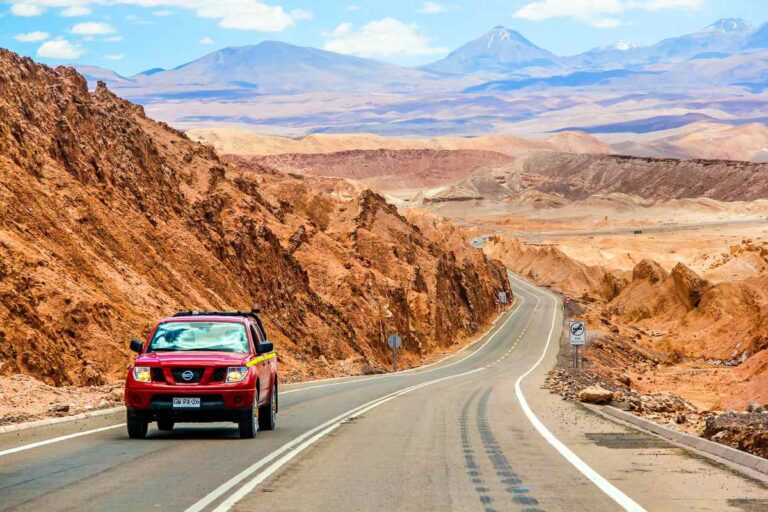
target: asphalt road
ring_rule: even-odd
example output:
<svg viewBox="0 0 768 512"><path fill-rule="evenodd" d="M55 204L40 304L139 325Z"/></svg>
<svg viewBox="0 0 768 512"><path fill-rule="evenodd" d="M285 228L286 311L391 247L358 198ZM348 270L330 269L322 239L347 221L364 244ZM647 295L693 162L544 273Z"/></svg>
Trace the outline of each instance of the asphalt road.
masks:
<svg viewBox="0 0 768 512"><path fill-rule="evenodd" d="M391 375L333 380L283 387L277 430L259 433L255 440L239 440L234 424L183 426L168 434L152 429L147 440L128 440L120 414L0 435L0 509L9 510L197 511L202 510L357 511L439 511L708 510L768 510L768 487L648 435L625 428L540 389L546 372L556 360L563 319L557 297L513 278L519 303L498 321L496 328L473 346L430 367Z"/></svg>

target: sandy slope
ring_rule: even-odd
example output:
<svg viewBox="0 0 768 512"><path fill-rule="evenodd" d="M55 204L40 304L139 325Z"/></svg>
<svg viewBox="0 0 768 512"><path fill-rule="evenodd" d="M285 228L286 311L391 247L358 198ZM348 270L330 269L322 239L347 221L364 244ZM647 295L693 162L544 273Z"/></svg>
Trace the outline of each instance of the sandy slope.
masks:
<svg viewBox="0 0 768 512"><path fill-rule="evenodd" d="M682 128L639 137L630 142L621 142L614 144L616 152L652 156L666 155L682 158L696 158L738 160L747 160L757 162L768 162L768 128L764 124L752 123L736 126L726 124L701 122L692 124Z"/></svg>
<svg viewBox="0 0 768 512"><path fill-rule="evenodd" d="M530 139L509 135L488 135L473 137L447 137L425 138L387 137L369 134L356 134L334 135L317 134L294 138L260 134L249 130L221 127L223 128L197 128L187 131L188 135L194 140L212 145L219 153L246 156L270 155L300 153L331 153L350 150L405 149L458 150L481 150L498 152L511 155L535 149L581 153L612 153L611 147L588 134L574 132L565 132L543 139Z"/></svg>

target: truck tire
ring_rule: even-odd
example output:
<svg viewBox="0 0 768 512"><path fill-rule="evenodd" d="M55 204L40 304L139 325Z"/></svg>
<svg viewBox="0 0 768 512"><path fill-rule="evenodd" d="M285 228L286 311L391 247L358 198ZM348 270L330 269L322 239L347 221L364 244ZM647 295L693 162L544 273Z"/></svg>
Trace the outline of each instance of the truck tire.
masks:
<svg viewBox="0 0 768 512"><path fill-rule="evenodd" d="M145 439L148 429L148 420L140 416L130 409L128 409L126 421L129 438L134 439Z"/></svg>
<svg viewBox="0 0 768 512"><path fill-rule="evenodd" d="M259 413L258 402L258 391L255 395L254 405L248 409L244 417L238 421L239 434L241 439L252 439L256 437L256 433L258 429L258 419L257 417Z"/></svg>
<svg viewBox="0 0 768 512"><path fill-rule="evenodd" d="M276 416L278 405L278 401L277 384L276 384L271 394L271 398L269 402L259 407L258 422L259 430L269 431L274 430L276 423Z"/></svg>
<svg viewBox="0 0 768 512"><path fill-rule="evenodd" d="M172 431L175 425L175 423L172 419L168 418L159 418L157 421L157 426L160 431Z"/></svg>

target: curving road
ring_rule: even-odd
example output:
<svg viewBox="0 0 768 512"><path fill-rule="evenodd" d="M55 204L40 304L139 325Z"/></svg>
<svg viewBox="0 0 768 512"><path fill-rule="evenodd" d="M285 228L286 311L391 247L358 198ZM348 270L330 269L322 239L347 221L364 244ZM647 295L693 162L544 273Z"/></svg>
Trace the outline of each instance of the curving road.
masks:
<svg viewBox="0 0 768 512"><path fill-rule="evenodd" d="M558 297L511 276L519 302L502 316L490 333L469 348L434 365L392 375L339 379L283 387L277 431L260 433L255 440L239 440L234 425L180 427L170 434L151 429L148 440L128 440L120 414L0 435L0 510L201 511L205 510L352 511L439 511L671 510L765 510L768 505L767 486L647 435L626 428L540 389L547 370L555 364L563 320Z"/></svg>

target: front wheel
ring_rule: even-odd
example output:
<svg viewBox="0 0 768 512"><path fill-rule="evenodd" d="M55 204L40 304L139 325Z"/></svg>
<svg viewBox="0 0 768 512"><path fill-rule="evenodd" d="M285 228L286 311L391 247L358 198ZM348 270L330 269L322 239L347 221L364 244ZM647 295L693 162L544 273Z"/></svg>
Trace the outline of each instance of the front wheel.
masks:
<svg viewBox="0 0 768 512"><path fill-rule="evenodd" d="M276 384L271 394L271 398L269 402L259 407L258 421L259 425L259 430L269 431L274 430L276 423L276 416L278 405L278 399L277 386Z"/></svg>
<svg viewBox="0 0 768 512"><path fill-rule="evenodd" d="M255 397L254 405L248 409L245 416L238 421L239 434L241 439L252 439L256 437L256 433L258 429L258 418L259 414L258 399L258 391Z"/></svg>
<svg viewBox="0 0 768 512"><path fill-rule="evenodd" d="M127 416L126 421L129 438L134 439L142 439L146 438L148 427L148 420L140 416L130 409L127 412Z"/></svg>

